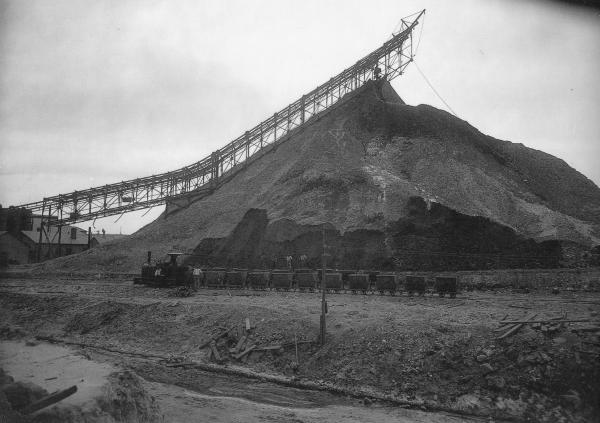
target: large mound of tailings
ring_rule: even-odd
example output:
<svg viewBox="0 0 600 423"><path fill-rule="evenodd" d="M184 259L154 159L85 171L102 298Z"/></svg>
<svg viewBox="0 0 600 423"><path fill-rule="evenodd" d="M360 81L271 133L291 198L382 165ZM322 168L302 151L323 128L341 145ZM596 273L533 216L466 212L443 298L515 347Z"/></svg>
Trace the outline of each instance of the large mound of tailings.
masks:
<svg viewBox="0 0 600 423"><path fill-rule="evenodd" d="M503 256L504 266L554 266L557 252L565 242L587 248L597 244L600 237L600 188L561 160L540 151L484 135L466 122L428 105L411 106L404 104L388 83L367 83L361 91L248 166L210 196L161 217L121 242L106 245L74 257L60 259L54 264L70 268L103 268L107 270L136 270L149 250L160 256L173 248L195 253L187 259L198 264L243 267L270 267L282 256L307 256L308 266L319 262L323 225L334 265L341 267L423 268L427 267L466 268L489 267Z"/></svg>

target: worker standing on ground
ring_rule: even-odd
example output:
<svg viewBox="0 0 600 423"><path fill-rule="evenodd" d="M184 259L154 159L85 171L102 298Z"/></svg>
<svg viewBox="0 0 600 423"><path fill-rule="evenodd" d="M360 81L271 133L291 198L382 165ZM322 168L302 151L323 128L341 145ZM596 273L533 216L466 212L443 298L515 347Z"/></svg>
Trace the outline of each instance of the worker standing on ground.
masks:
<svg viewBox="0 0 600 423"><path fill-rule="evenodd" d="M195 268L193 269L193 273L194 287L193 285L194 290L198 290L202 282L203 277L203 273L201 269L202 268Z"/></svg>

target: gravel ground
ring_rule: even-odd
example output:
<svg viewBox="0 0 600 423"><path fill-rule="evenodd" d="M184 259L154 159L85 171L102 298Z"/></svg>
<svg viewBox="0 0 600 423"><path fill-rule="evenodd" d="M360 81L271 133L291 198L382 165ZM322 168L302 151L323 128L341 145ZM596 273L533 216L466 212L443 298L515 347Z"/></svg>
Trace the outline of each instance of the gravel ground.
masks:
<svg viewBox="0 0 600 423"><path fill-rule="evenodd" d="M0 280L2 337L40 335L116 350L212 364L207 348L198 348L224 327L235 327L228 336L217 340L216 347L228 367L236 366L271 375L278 375L314 383L370 398L382 397L431 409L446 409L464 413L510 419L537 421L594 421L597 416L600 344L597 331L580 332L598 325L600 306L599 293L566 292L555 295L541 293L479 292L461 294L459 298L370 296L338 294L328 296L327 343L323 348L316 342L299 344L297 362L294 348L251 353L246 362L233 359L228 352L244 333L244 321L247 316L254 327L251 337L258 346L294 343L294 339L314 342L319 330L320 295L315 293L202 290L187 298L172 297L172 291L135 286L129 281L110 280L24 279ZM567 315L568 319L589 321L555 325L526 326L514 335L502 340L494 339L503 332L494 332L503 317L517 320L535 312L541 320ZM140 367L141 375L150 380L185 386L185 372L159 371L153 366Z"/></svg>

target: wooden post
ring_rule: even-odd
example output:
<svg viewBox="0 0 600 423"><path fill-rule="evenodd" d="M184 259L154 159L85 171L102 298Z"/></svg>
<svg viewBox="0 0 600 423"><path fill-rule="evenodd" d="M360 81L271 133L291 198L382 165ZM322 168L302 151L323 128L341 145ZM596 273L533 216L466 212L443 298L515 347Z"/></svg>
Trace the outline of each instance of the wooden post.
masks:
<svg viewBox="0 0 600 423"><path fill-rule="evenodd" d="M261 121L260 126L260 149L264 148L263 147L263 124Z"/></svg>
<svg viewBox="0 0 600 423"><path fill-rule="evenodd" d="M322 273L321 284L322 296L321 309L322 307L320 330L321 328L320 337L321 345L325 345L326 335L326 313L327 309L326 300L326 258L325 231L325 227L323 223L322 234L323 251L322 258Z"/></svg>
<svg viewBox="0 0 600 423"><path fill-rule="evenodd" d="M62 255L62 247L61 243L62 235L62 225L61 223L58 227L58 255L56 256L61 257ZM63 205L61 201L60 203L59 218L61 222L62 223L63 216ZM77 210L76 207L75 210Z"/></svg>
<svg viewBox="0 0 600 423"><path fill-rule="evenodd" d="M44 229L44 213L46 204L45 200L43 203L40 224L38 241L37 250L37 262L41 262L41 253L42 237L42 233Z"/></svg>
<svg viewBox="0 0 600 423"><path fill-rule="evenodd" d="M211 155L211 163L212 173L211 182L216 183L217 180L219 176L219 163L218 152L214 151Z"/></svg>
<svg viewBox="0 0 600 423"><path fill-rule="evenodd" d="M250 155L249 151L250 141L249 131L246 131L245 134L245 145L246 159L247 161Z"/></svg>
<svg viewBox="0 0 600 423"><path fill-rule="evenodd" d="M296 360L296 364L299 364L298 349L297 336L296 332L294 336L295 348Z"/></svg>
<svg viewBox="0 0 600 423"><path fill-rule="evenodd" d="M57 257L61 257L62 248L61 247L62 228L62 225L59 225L58 228L58 252ZM62 217L61 215L61 219L62 221Z"/></svg>
<svg viewBox="0 0 600 423"><path fill-rule="evenodd" d="M51 226L50 224L52 207L49 204L48 209L48 218L45 230L44 231L47 247L46 258L51 252L50 241L50 237L49 233Z"/></svg>

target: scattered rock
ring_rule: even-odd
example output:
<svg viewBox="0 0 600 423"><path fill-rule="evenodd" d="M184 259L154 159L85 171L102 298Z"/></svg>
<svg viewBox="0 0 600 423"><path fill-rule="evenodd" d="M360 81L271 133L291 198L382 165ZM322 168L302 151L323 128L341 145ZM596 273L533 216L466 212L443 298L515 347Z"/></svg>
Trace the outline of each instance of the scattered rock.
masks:
<svg viewBox="0 0 600 423"><path fill-rule="evenodd" d="M483 349L482 352L484 354L488 357L489 357L493 354L493 350L488 348L489 349Z"/></svg>
<svg viewBox="0 0 600 423"><path fill-rule="evenodd" d="M491 372L496 371L490 363L484 363L479 366L487 373Z"/></svg>
<svg viewBox="0 0 600 423"><path fill-rule="evenodd" d="M479 354L478 356L477 354L476 360L481 363L482 362L486 361L488 357L484 354Z"/></svg>
<svg viewBox="0 0 600 423"><path fill-rule="evenodd" d="M581 404L581 400L580 396L578 392L573 389L569 390L567 394L560 396L575 408L579 408Z"/></svg>
<svg viewBox="0 0 600 423"><path fill-rule="evenodd" d="M487 386L491 388L496 390L500 390L504 388L506 386L506 382L504 378L501 376L494 375L496 376L490 376L486 377Z"/></svg>

